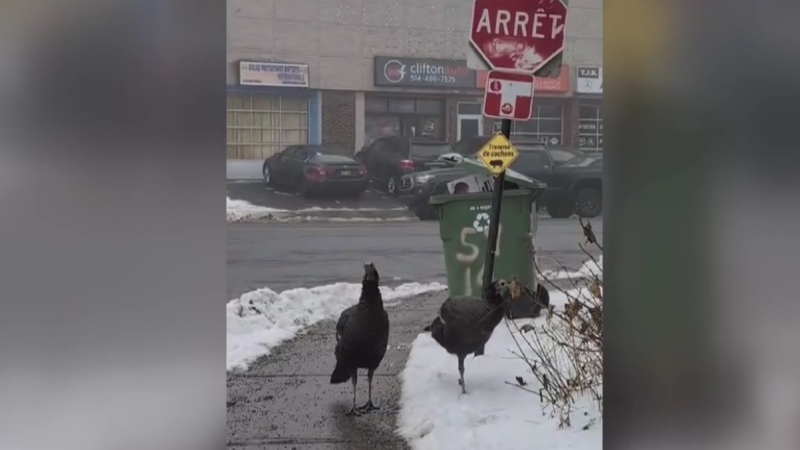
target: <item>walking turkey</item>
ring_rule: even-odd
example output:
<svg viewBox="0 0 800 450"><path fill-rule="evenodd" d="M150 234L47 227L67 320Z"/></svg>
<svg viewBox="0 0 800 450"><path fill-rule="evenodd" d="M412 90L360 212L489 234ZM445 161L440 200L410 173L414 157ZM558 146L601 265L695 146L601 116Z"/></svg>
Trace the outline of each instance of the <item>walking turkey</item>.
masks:
<svg viewBox="0 0 800 450"><path fill-rule="evenodd" d="M467 394L464 379L464 359L471 353L476 357L484 354L485 345L489 340L495 328L502 320L506 312L507 303L506 297L509 292L508 282L501 279L493 282L489 290L488 300L471 296L456 296L448 297L440 307L439 314L424 331L430 331L433 338L449 353L458 356L459 382L462 389L462 394Z"/></svg>
<svg viewBox="0 0 800 450"><path fill-rule="evenodd" d="M374 373L384 357L387 349L390 324L387 312L385 311L379 287L379 275L373 263L365 263L364 268L365 273L362 283L362 292L358 303L342 312L336 326L336 334L337 344L335 349L336 365L330 380L331 384L339 384L351 380L353 388L353 405L347 415L359 415L363 412L380 409L372 403L372 383ZM356 407L357 369L368 369L369 397L368 402L360 407Z"/></svg>

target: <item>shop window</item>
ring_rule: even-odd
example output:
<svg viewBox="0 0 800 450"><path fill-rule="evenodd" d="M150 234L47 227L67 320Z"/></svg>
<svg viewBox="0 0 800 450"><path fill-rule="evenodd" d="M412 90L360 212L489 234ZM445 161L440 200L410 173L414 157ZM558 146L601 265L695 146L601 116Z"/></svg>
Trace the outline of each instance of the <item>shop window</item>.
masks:
<svg viewBox="0 0 800 450"><path fill-rule="evenodd" d="M603 148L603 130L602 107L601 103L597 102L591 103L584 103L579 106L579 116L578 127L579 149L601 151Z"/></svg>
<svg viewBox="0 0 800 450"><path fill-rule="evenodd" d="M388 106L388 100L384 98L367 97L365 100L365 111L373 113L386 113L389 111Z"/></svg>
<svg viewBox="0 0 800 450"><path fill-rule="evenodd" d="M383 116L373 116L367 115L365 118L365 145L369 145L378 138L386 136L396 136L400 135L400 131L401 121L399 116L393 116L389 115Z"/></svg>
<svg viewBox="0 0 800 450"><path fill-rule="evenodd" d="M380 137L388 136L417 137L428 137L436 139L444 139L444 101L435 99L424 99L418 100L407 98L367 98L365 100L365 144L368 145Z"/></svg>
<svg viewBox="0 0 800 450"><path fill-rule="evenodd" d="M414 135L420 137L425 137L433 139L442 139L443 135L442 124L442 120L440 116L420 116L422 115L416 117L415 125L416 127Z"/></svg>
<svg viewBox="0 0 800 450"><path fill-rule="evenodd" d="M412 114L415 112L415 100L397 99L389 99L389 112L393 113Z"/></svg>
<svg viewBox="0 0 800 450"><path fill-rule="evenodd" d="M437 100L418 100L416 103L416 113L425 114L440 114L443 109L441 101Z"/></svg>
<svg viewBox="0 0 800 450"><path fill-rule="evenodd" d="M481 103L477 103L459 102L457 105L457 111L458 115L482 115L482 107Z"/></svg>
<svg viewBox="0 0 800 450"><path fill-rule="evenodd" d="M557 147L562 145L563 141L563 107L561 103L550 103L546 100L540 100L538 104L535 104L531 120L523 122L512 122L512 137L527 140L534 140L546 143L551 146ZM493 128L500 130L500 123L498 120Z"/></svg>
<svg viewBox="0 0 800 450"><path fill-rule="evenodd" d="M250 95L228 94L227 99L227 157L234 159L263 159L290 145L308 143L308 100L303 97L288 97L261 95Z"/></svg>

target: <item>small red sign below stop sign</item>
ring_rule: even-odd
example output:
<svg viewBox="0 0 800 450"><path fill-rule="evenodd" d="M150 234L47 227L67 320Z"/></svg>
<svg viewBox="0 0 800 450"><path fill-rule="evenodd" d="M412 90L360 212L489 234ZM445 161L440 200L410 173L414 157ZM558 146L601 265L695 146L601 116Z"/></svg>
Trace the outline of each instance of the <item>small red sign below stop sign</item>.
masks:
<svg viewBox="0 0 800 450"><path fill-rule="evenodd" d="M567 17L567 6L560 0L475 0L473 6L470 36L470 44L492 69L531 73L535 73L551 60L563 52L565 36L565 25Z"/></svg>

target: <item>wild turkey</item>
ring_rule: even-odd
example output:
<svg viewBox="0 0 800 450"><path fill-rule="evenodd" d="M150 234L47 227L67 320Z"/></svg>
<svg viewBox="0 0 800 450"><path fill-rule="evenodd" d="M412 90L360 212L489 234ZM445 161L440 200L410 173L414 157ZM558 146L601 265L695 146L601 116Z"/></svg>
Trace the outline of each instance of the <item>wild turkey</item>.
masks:
<svg viewBox="0 0 800 450"><path fill-rule="evenodd" d="M488 300L471 296L456 296L450 297L441 305L438 316L424 331L430 331L433 338L449 353L458 356L459 382L462 388L462 393L466 393L464 378L464 361L467 355L472 354L479 356L484 354L485 345L489 340L495 328L503 319L507 305L506 296L509 287L505 280L500 279L493 282L489 290Z"/></svg>
<svg viewBox="0 0 800 450"><path fill-rule="evenodd" d="M347 415L356 415L379 408L373 404L371 396L373 374L386 354L390 324L388 315L384 308L379 287L379 275L373 263L365 263L364 268L365 273L362 283L362 292L358 303L342 312L336 326L337 344L335 349L336 365L330 380L331 384L339 384L351 380L353 388L353 405ZM356 408L357 369L364 368L368 369L369 401L361 407Z"/></svg>
<svg viewBox="0 0 800 450"><path fill-rule="evenodd" d="M539 317L542 309L548 309L550 305L549 293L542 283L537 283L537 288L535 292L527 285L524 286L514 277L509 284L509 290L512 298L517 299L516 309L522 308L523 317ZM523 297L528 297L533 304L532 309L529 316L527 309L528 302L523 301L519 303ZM508 308L505 315L509 319L514 319L514 312L512 308Z"/></svg>

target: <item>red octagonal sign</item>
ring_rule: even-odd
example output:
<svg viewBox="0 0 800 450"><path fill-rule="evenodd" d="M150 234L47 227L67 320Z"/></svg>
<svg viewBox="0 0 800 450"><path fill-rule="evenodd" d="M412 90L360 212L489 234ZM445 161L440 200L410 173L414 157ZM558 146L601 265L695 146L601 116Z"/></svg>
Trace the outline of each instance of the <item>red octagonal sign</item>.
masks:
<svg viewBox="0 0 800 450"><path fill-rule="evenodd" d="M560 0L475 0L472 13L470 44L489 66L497 70L505 70L530 73L536 72L554 58L563 52L564 47L567 6Z"/></svg>

